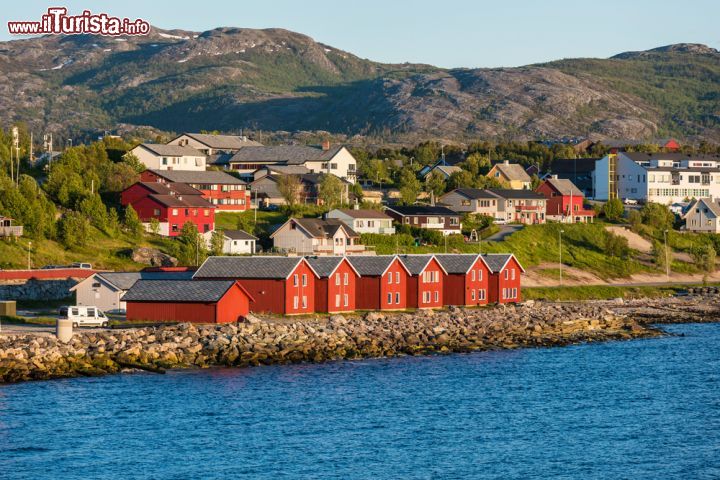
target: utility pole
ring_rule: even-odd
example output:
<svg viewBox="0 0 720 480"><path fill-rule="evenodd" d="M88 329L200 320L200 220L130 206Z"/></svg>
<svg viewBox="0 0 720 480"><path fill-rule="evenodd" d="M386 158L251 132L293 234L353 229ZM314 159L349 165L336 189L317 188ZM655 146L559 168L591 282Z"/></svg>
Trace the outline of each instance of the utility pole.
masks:
<svg viewBox="0 0 720 480"><path fill-rule="evenodd" d="M563 283L562 270L562 235L565 231L561 229L560 231L559 229L559 272L560 286L562 287Z"/></svg>
<svg viewBox="0 0 720 480"><path fill-rule="evenodd" d="M664 255L665 253L666 273L666 279L668 283L669 281L670 266L669 261L669 254L667 240L668 231L666 228L664 231L663 229L664 242L665 250Z"/></svg>
<svg viewBox="0 0 720 480"><path fill-rule="evenodd" d="M31 253L32 241L29 241L28 246L28 250L27 255L28 253L27 260L28 270L31 270Z"/></svg>

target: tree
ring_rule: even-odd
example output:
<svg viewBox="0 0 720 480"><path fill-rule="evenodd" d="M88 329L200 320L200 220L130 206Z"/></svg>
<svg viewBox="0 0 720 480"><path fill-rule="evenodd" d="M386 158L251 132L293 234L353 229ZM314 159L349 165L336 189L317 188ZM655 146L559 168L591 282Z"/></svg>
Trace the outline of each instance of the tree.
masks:
<svg viewBox="0 0 720 480"><path fill-rule="evenodd" d="M62 217L59 223L59 236L62 243L66 248L72 248L84 246L88 243L89 237L90 225L87 219L80 213L74 211L70 211Z"/></svg>
<svg viewBox="0 0 720 480"><path fill-rule="evenodd" d="M152 234L157 235L159 234L160 230L160 223L158 219L156 218L151 218L149 222L149 230Z"/></svg>
<svg viewBox="0 0 720 480"><path fill-rule="evenodd" d="M671 252L669 247L666 248L665 244L657 240L653 240L652 245L652 249L651 254L653 258L654 263L658 268L663 269L666 267L667 263L671 258Z"/></svg>
<svg viewBox="0 0 720 480"><path fill-rule="evenodd" d="M198 231L196 225L189 221L183 225L180 234L176 237L175 248L175 255L181 264L186 265L198 265L204 261L207 257L207 251L205 241Z"/></svg>
<svg viewBox="0 0 720 480"><path fill-rule="evenodd" d="M299 202L299 199L301 184L299 177L295 175L281 175L277 182L279 192L288 206L293 207Z"/></svg>
<svg viewBox="0 0 720 480"><path fill-rule="evenodd" d="M416 200L421 190L421 186L419 181L412 170L406 169L401 172L399 186L402 203L406 205L412 205Z"/></svg>
<svg viewBox="0 0 720 480"><path fill-rule="evenodd" d="M332 208L340 205L343 203L343 199L345 195L345 185L337 176L330 174L323 174L318 189L319 198L324 202L324 204Z"/></svg>
<svg viewBox="0 0 720 480"><path fill-rule="evenodd" d="M653 202L649 202L644 205L640 211L643 224L648 225L659 230L667 230L671 229L675 220L675 215L664 205Z"/></svg>
<svg viewBox="0 0 720 480"><path fill-rule="evenodd" d="M626 258L629 254L629 243L626 237L613 234L608 232L605 243L605 253L612 257L622 258Z"/></svg>
<svg viewBox="0 0 720 480"><path fill-rule="evenodd" d="M482 155L478 152L475 152L467 156L467 158L459 166L470 173L474 176L486 175L489 171L491 167L490 157Z"/></svg>
<svg viewBox="0 0 720 480"><path fill-rule="evenodd" d="M129 151L122 156L122 162L126 164L132 168L135 172L139 174L146 170L146 166L141 162L137 156Z"/></svg>
<svg viewBox="0 0 720 480"><path fill-rule="evenodd" d="M79 202L78 208L79 212L85 215L90 221L92 225L101 230L107 231L108 216L106 208L98 194L94 194L85 198Z"/></svg>
<svg viewBox="0 0 720 480"><path fill-rule="evenodd" d="M225 240L222 231L215 230L212 233L210 241L210 251L212 255L218 256L223 254Z"/></svg>
<svg viewBox="0 0 720 480"><path fill-rule="evenodd" d="M716 251L710 244L705 244L693 248L691 253L696 264L703 272L709 273L715 271Z"/></svg>
<svg viewBox="0 0 720 480"><path fill-rule="evenodd" d="M445 179L441 173L433 172L426 176L425 181L424 188L426 192L434 194L436 198L440 196L445 193L447 185Z"/></svg>
<svg viewBox="0 0 720 480"><path fill-rule="evenodd" d="M143 226L136 212L132 206L128 205L125 210L123 223L126 231L132 238L139 238L141 235L143 230Z"/></svg>
<svg viewBox="0 0 720 480"><path fill-rule="evenodd" d="M612 221L617 221L621 219L624 213L624 207L620 199L615 198L607 201L603 207L603 213L607 220Z"/></svg>

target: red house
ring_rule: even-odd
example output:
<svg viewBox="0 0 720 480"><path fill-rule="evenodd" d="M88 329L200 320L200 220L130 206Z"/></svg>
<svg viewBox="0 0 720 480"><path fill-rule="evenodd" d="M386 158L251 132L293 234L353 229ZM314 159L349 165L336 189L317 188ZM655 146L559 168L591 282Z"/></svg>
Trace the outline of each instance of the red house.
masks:
<svg viewBox="0 0 720 480"><path fill-rule="evenodd" d="M154 280L138 280L125 294L122 299L126 304L127 320L163 322L224 323L237 322L248 314L252 297L241 285L234 281Z"/></svg>
<svg viewBox="0 0 720 480"><path fill-rule="evenodd" d="M313 313L315 309L315 291L317 274L306 260L300 257L281 257L262 256L258 257L209 257L194 274L193 279L201 280L214 279L228 279L237 281L251 294L250 310L257 313L267 312L288 315Z"/></svg>
<svg viewBox="0 0 720 480"><path fill-rule="evenodd" d="M200 196L196 194L182 194L172 190L165 191L150 184L145 183L141 184L136 183L121 193L121 201L124 206L131 205L135 210L146 229L150 228L150 220L155 219L159 221L159 235L174 237L180 233L184 224L189 221L195 225L200 233L204 233L214 230L215 222L215 207ZM182 187L179 191L187 191L191 193L186 187ZM150 193L154 190L162 193Z"/></svg>
<svg viewBox="0 0 720 480"><path fill-rule="evenodd" d="M206 200L214 205L221 211L244 211L250 209L250 193L247 189L246 182L234 176L224 172L218 171L163 170L145 170L141 175L141 180L145 182L156 182L168 184L184 184L198 191Z"/></svg>
<svg viewBox="0 0 720 480"><path fill-rule="evenodd" d="M434 255L403 255L398 257L412 275L408 278L407 287L407 308L440 308L444 306L443 291L444 280L447 273L443 267Z"/></svg>
<svg viewBox="0 0 720 480"><path fill-rule="evenodd" d="M395 256L351 256L346 258L361 277L357 278L356 290L356 308L360 310L402 310L408 308L407 295L407 284L410 277L410 273L403 263Z"/></svg>
<svg viewBox="0 0 720 480"><path fill-rule="evenodd" d="M315 311L333 313L354 311L356 307L356 292L357 280L361 277L346 257L338 256L326 256L324 257L305 257L312 268L317 274L318 278L315 283Z"/></svg>
<svg viewBox="0 0 720 480"><path fill-rule="evenodd" d="M488 294L490 274L490 270L481 255L471 254L439 254L435 256L447 273L443 283L443 293L444 305L469 306L487 305L488 301Z"/></svg>
<svg viewBox="0 0 720 480"><path fill-rule="evenodd" d="M488 297L489 302L494 303L516 303L520 301L521 297L521 274L525 272L523 268L517 260L512 254L484 254L482 257L485 263L489 268L491 273L489 280Z"/></svg>
<svg viewBox="0 0 720 480"><path fill-rule="evenodd" d="M183 196L192 195L202 196L201 192L191 187L184 184L166 184L155 182L137 182L121 192L121 204L124 205L132 204L143 198L153 194L160 195L179 195Z"/></svg>
<svg viewBox="0 0 720 480"><path fill-rule="evenodd" d="M555 174L537 187L536 192L542 195L546 198L546 218L566 223L583 223L592 222L595 214L593 210L586 210L584 207L584 194L569 179L560 179Z"/></svg>

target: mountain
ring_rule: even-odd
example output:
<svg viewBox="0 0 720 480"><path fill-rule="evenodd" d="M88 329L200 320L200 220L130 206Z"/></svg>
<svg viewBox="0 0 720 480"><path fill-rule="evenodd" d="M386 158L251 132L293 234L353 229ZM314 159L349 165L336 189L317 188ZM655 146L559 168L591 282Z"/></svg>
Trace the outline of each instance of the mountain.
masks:
<svg viewBox="0 0 720 480"><path fill-rule="evenodd" d="M351 135L374 135L382 138L411 141L429 137L455 139L483 138L526 139L595 135L602 137L637 139L670 135L720 141L720 53L703 45L681 44L640 52L627 52L608 59L570 59L516 68L478 69L446 69L420 64L382 64L317 42L304 35L280 29L220 28L204 32L155 29L146 37L48 36L0 43L0 120L4 125L21 119L37 130L72 133L112 129L119 124L143 125L173 131L261 129L290 131L321 130Z"/></svg>

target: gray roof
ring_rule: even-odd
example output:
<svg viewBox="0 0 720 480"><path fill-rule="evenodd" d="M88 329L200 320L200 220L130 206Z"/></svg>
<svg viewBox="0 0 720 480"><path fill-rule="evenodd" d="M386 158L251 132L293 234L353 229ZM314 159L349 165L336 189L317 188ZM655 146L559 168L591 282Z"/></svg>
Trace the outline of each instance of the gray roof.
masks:
<svg viewBox="0 0 720 480"><path fill-rule="evenodd" d="M149 170L153 173L171 182L180 183L203 184L234 184L239 185L246 184L246 182L234 176L224 172L215 170L203 171L175 170Z"/></svg>
<svg viewBox="0 0 720 480"><path fill-rule="evenodd" d="M360 237L357 233L345 223L338 219L299 218L291 218L289 222L295 222L308 232L315 238L332 238L339 229L344 229L348 236L353 237Z"/></svg>
<svg viewBox="0 0 720 480"><path fill-rule="evenodd" d="M452 191L470 199L495 199L498 197L488 190L484 189L472 188L459 188Z"/></svg>
<svg viewBox="0 0 720 480"><path fill-rule="evenodd" d="M391 206L386 209L395 212L403 216L417 215L418 216L433 215L454 216L458 216L462 215L446 207L438 206Z"/></svg>
<svg viewBox="0 0 720 480"><path fill-rule="evenodd" d="M533 191L524 189L519 190L509 189L489 189L489 191L497 196L507 199L519 199L540 200L544 200L546 199L543 195Z"/></svg>
<svg viewBox="0 0 720 480"><path fill-rule="evenodd" d="M170 183L164 183L156 181L154 182L138 182L133 185L139 185L156 194L161 195L171 195L175 194L184 195L202 195L202 192L186 184L172 182Z"/></svg>
<svg viewBox="0 0 720 480"><path fill-rule="evenodd" d="M391 217L379 210L367 209L337 209L329 211L327 215L330 215L333 211L337 211L342 213L352 218L359 219L392 219Z"/></svg>
<svg viewBox="0 0 720 480"><path fill-rule="evenodd" d="M361 276L377 276L382 275L396 257L392 255L379 255L377 256L348 256L348 260Z"/></svg>
<svg viewBox="0 0 720 480"><path fill-rule="evenodd" d="M435 256L446 271L450 274L463 274L467 273L477 260L479 256L478 254L436 254Z"/></svg>
<svg viewBox="0 0 720 480"><path fill-rule="evenodd" d="M253 163L257 162L278 163L289 165L301 165L309 161L327 161L334 157L343 146L336 146L326 150L316 147L301 145L281 145L279 146L264 146L244 148L239 151L230 159L230 163Z"/></svg>
<svg viewBox="0 0 720 480"><path fill-rule="evenodd" d="M159 156L168 156L179 157L183 156L206 157L203 153L193 148L188 146L171 145L159 144L143 143L138 146L140 146Z"/></svg>
<svg viewBox="0 0 720 480"><path fill-rule="evenodd" d="M121 299L125 301L181 302L214 302L220 300L229 289L235 284L235 280L138 280Z"/></svg>
<svg viewBox="0 0 720 480"><path fill-rule="evenodd" d="M510 180L515 180L525 182L531 182L532 180L525 170L520 164L514 163L506 163L498 163L493 166L499 170Z"/></svg>
<svg viewBox="0 0 720 480"><path fill-rule="evenodd" d="M401 261L412 275L417 275L421 273L427 265L433 255L400 255L399 257Z"/></svg>
<svg viewBox="0 0 720 480"><path fill-rule="evenodd" d="M661 152L657 153L631 152L622 152L623 155L632 160L637 162L641 162L655 160L667 160L678 161L687 160L710 161L720 161L720 155L713 155L697 154L693 155L682 153L667 153Z"/></svg>
<svg viewBox="0 0 720 480"><path fill-rule="evenodd" d="M233 240L256 240L258 238L242 230L223 230L222 233L227 237Z"/></svg>
<svg viewBox="0 0 720 480"><path fill-rule="evenodd" d="M262 146L261 143L251 140L246 137L235 135L220 135L196 133L184 133L184 134L211 148L231 150L238 149L245 147L253 147Z"/></svg>
<svg viewBox="0 0 720 480"><path fill-rule="evenodd" d="M324 257L310 256L305 258L314 270L315 270L319 277L324 278L328 277L337 267L342 261L344 257L338 256L326 256Z"/></svg>
<svg viewBox="0 0 720 480"><path fill-rule="evenodd" d="M512 255L510 254L483 254L482 257L492 273L498 273Z"/></svg>
<svg viewBox="0 0 720 480"><path fill-rule="evenodd" d="M710 198L699 198L694 204L689 206L691 207L688 210L695 208L698 208L698 204L701 203L707 207L716 217L720 217L720 205L716 199Z"/></svg>
<svg viewBox="0 0 720 480"><path fill-rule="evenodd" d="M573 184L573 182L567 179L553 178L549 178L545 181L550 185L562 195L568 196L570 195L583 197L584 196L582 192Z"/></svg>
<svg viewBox="0 0 720 480"><path fill-rule="evenodd" d="M122 290L127 290L133 286L138 280L149 280L153 281L160 280L182 280L192 278L194 271L166 272L144 272L103 272L97 273L94 275Z"/></svg>
<svg viewBox="0 0 720 480"><path fill-rule="evenodd" d="M260 256L256 257L236 257L214 256L207 259L197 271L193 277L194 279L209 278L237 278L276 279L287 279L303 259L299 257Z"/></svg>

